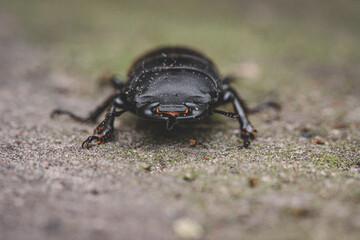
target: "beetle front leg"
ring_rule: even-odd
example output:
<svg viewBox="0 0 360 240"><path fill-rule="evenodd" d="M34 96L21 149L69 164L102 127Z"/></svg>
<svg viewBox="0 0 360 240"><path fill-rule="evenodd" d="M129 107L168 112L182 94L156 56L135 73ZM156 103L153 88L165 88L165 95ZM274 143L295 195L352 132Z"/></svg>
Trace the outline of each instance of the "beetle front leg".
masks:
<svg viewBox="0 0 360 240"><path fill-rule="evenodd" d="M248 148L250 145L250 139L253 139L255 136L256 130L252 125L248 119L246 113L247 115L247 108L245 104L242 100L236 93L234 90L229 87L223 96L223 102L231 102L237 115L237 119L240 125L241 134L241 138L245 141L242 147Z"/></svg>
<svg viewBox="0 0 360 240"><path fill-rule="evenodd" d="M120 116L128 110L115 111L117 105L113 104L110 109L109 113L108 113L103 121L94 129L93 134L93 135L88 137L82 144L82 148L88 148L90 147L90 143L94 140L96 140L97 144L102 144L107 142L112 139L113 139L114 135L114 118ZM98 136L95 135L100 135Z"/></svg>

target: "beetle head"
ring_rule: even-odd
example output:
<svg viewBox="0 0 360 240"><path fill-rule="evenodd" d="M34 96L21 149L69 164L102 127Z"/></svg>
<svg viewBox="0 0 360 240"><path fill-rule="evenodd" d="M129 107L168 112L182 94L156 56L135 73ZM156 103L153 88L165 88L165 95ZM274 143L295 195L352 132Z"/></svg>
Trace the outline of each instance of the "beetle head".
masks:
<svg viewBox="0 0 360 240"><path fill-rule="evenodd" d="M199 119L207 115L209 107L214 100L214 92L216 88L214 82L205 76L194 72L186 71L166 71L166 72L147 74L149 75L143 74L144 79L139 79L136 85L137 90L134 97L136 105L135 107L137 115L156 120L165 120L167 124L166 125L168 130L172 129L174 125L180 121Z"/></svg>
<svg viewBox="0 0 360 240"><path fill-rule="evenodd" d="M170 131L177 122L184 121L193 120L202 118L208 114L208 104L204 103L201 104L197 103L186 103L181 105L173 104L169 104L165 105L158 102L146 104L142 106L138 106L137 114L146 118L156 120L162 120L166 121L166 128Z"/></svg>

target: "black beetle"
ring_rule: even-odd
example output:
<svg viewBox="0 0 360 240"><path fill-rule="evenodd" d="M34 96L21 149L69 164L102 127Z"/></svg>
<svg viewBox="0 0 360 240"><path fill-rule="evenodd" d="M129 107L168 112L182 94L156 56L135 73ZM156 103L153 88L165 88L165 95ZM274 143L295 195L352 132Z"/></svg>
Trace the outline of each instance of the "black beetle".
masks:
<svg viewBox="0 0 360 240"><path fill-rule="evenodd" d="M94 122L101 113L109 106L109 111L104 120L94 129L93 134L83 142L82 147L89 148L91 142L95 139L99 145L108 141L114 136L114 118L119 116L128 111L146 119L162 121L166 122L166 129L171 130L176 123L186 121L200 119L213 113L218 113L238 120L241 131L241 136L244 140L243 147L249 147L250 139L254 137L256 131L247 118L248 113L256 112L265 107L279 108L278 104L271 102L264 103L253 109L248 109L242 100L229 85L229 78L221 78L215 66L211 60L198 52L187 48L177 47L165 47L147 53L134 62L128 73L126 85L119 77L115 76L111 79L117 91L108 98L87 117L80 117L66 110L60 109L53 111L52 116L59 114L65 114L76 120L84 122ZM232 103L236 113L234 113L213 109L225 103ZM117 107L121 111L116 111Z"/></svg>

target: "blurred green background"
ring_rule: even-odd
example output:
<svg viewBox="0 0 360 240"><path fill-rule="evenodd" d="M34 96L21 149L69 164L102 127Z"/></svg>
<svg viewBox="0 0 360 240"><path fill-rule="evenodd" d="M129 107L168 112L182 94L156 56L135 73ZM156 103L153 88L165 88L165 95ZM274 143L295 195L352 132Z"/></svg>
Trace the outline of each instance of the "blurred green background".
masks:
<svg viewBox="0 0 360 240"><path fill-rule="evenodd" d="M333 68L345 74L346 87L342 91L353 91L355 84L353 80L360 62L360 2L355 0L339 1L334 0L324 1L312 1L308 0L298 1L275 0L267 1L234 0L214 1L167 1L163 0L107 1L83 0L73 1L36 0L32 1L20 0L16 1L2 0L0 4L1 14L12 14L25 32L24 38L35 46L49 52L48 58L51 68L64 69L91 81L104 71L125 75L132 61L145 51L159 46L170 45L184 45L200 50L215 61L223 74L237 74L241 77L249 75L236 70L239 64L246 63L256 71L250 76L254 81L248 84L245 78L242 86L250 90L256 90L250 94L244 93L246 98L259 98L262 94L278 89L280 85L291 85L290 92L296 91L304 85L297 83L308 78L308 74L318 70L327 72Z"/></svg>

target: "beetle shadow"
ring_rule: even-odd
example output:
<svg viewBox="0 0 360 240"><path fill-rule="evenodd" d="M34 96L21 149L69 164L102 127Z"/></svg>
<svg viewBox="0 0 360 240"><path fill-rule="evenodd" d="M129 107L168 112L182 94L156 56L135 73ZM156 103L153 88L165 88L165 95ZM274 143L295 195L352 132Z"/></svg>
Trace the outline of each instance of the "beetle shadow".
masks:
<svg viewBox="0 0 360 240"><path fill-rule="evenodd" d="M130 128L133 128L136 133L132 137L132 144L129 145L132 147L138 147L144 144L148 144L157 146L170 146L179 145L189 146L189 141L193 139L199 145L210 143L212 141L212 137L216 131L222 131L223 127L221 121L213 117L210 117L195 121L187 122L183 122L175 125L172 131L168 131L166 128L165 122L149 121L137 118L137 119L131 117L126 121L131 125ZM121 134L117 137L121 138Z"/></svg>

